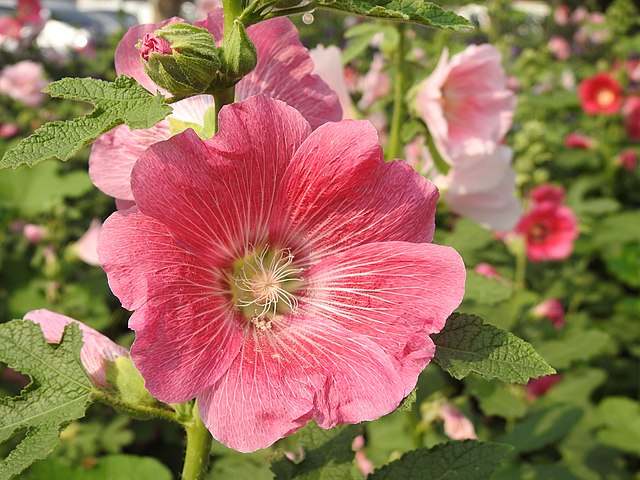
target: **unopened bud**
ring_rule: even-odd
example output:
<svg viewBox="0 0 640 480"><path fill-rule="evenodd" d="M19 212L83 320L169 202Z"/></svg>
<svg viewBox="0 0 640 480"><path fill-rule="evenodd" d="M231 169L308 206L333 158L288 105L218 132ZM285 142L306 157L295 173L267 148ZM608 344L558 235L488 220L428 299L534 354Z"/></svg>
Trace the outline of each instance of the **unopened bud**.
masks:
<svg viewBox="0 0 640 480"><path fill-rule="evenodd" d="M147 33L143 38L139 47L139 51L141 56L145 61L149 61L149 55L152 53L156 53L166 55L172 53L171 44L165 40L157 36L153 33Z"/></svg>

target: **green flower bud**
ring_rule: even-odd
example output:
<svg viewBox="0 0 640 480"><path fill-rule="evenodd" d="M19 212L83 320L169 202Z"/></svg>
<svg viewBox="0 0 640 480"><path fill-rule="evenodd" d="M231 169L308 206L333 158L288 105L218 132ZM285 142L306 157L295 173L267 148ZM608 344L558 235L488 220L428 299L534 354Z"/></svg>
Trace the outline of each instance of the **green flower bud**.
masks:
<svg viewBox="0 0 640 480"><path fill-rule="evenodd" d="M221 51L221 61L220 74L212 86L218 89L228 88L236 84L242 77L246 75L254 69L257 63L257 53L255 47L248 36L243 25L240 21L236 20L234 23L230 33L225 39L225 43Z"/></svg>

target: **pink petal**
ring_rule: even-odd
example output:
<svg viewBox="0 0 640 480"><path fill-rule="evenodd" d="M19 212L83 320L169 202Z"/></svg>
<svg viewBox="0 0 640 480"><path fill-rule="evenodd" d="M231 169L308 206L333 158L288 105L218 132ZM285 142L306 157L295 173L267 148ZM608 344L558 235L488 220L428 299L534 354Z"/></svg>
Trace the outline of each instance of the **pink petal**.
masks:
<svg viewBox="0 0 640 480"><path fill-rule="evenodd" d="M207 141L202 140L190 129L165 141L151 146L137 162L132 175L132 190L141 212L162 221L180 243L214 264L226 259L241 257L249 244L256 245L264 240L277 185L293 153L310 132L309 125L299 113L285 104L259 95L242 102L226 106L219 114L220 133ZM255 133L265 131L270 133L261 135Z"/></svg>
<svg viewBox="0 0 640 480"><path fill-rule="evenodd" d="M131 358L145 379L146 386L153 395L165 402L183 402L192 398L215 381L227 368L239 350L242 339L240 324L228 304L225 281L213 266L203 262L196 256L178 246L162 224L139 213L135 207L127 211L114 213L105 223L100 242L100 259L112 290L120 299L125 308L137 310L131 318L129 326L136 331L136 339L131 350Z"/></svg>
<svg viewBox="0 0 640 480"><path fill-rule="evenodd" d="M314 64L313 74L318 75L338 96L342 111L342 119L356 118L353 102L349 93L345 78L344 68L342 64L341 51L337 46L331 46L325 47L322 45L317 45L314 49L310 50L309 53Z"/></svg>
<svg viewBox="0 0 640 480"><path fill-rule="evenodd" d="M444 423L445 434L450 438L454 440L477 439L477 435L473 423L468 418L464 416L460 410L449 404L444 404L440 410L439 415Z"/></svg>
<svg viewBox="0 0 640 480"><path fill-rule="evenodd" d="M447 176L448 186L448 190L458 195L465 195L484 192L498 186L508 173L510 168L513 155L511 148L501 145L495 145L493 149L482 155L468 156L464 156L460 157L453 168L451 168Z"/></svg>
<svg viewBox="0 0 640 480"><path fill-rule="evenodd" d="M205 118L212 110L214 106L214 98L210 95L196 95L172 104L173 111L170 117L185 122L194 123L198 125L204 125Z"/></svg>
<svg viewBox="0 0 640 480"><path fill-rule="evenodd" d="M83 236L76 242L76 250L79 258L86 263L90 265L97 266L99 265L98 255L97 251L98 241L102 228L102 222L95 217L91 222L90 226Z"/></svg>
<svg viewBox="0 0 640 480"><path fill-rule="evenodd" d="M81 361L94 383L103 387L109 387L106 377L105 363L114 361L118 356L127 356L128 352L125 348L118 345L102 334L88 326L69 317L44 309L29 311L24 318L39 324L48 343L60 343L64 328L68 323L76 323L80 328L83 334L83 344L80 354Z"/></svg>
<svg viewBox="0 0 640 480"><path fill-rule="evenodd" d="M458 253L451 248L427 243L382 242L359 246L325 258L306 272L307 292L300 303L300 309L309 317L328 318L354 334L363 335L380 346L389 357L402 378L406 394L415 387L418 376L433 356L435 348L428 334L440 332L449 316L462 300L466 275L463 262Z"/></svg>
<svg viewBox="0 0 640 480"><path fill-rule="evenodd" d="M201 416L214 438L236 450L247 452L266 447L278 439L297 430L314 416L321 427L330 428L339 423L355 423L365 420L371 420L394 410L406 394L390 360L377 345L366 338L348 331L328 320L296 316L281 330L258 333L254 330L248 330L241 351L225 375L209 390L198 397Z"/></svg>
<svg viewBox="0 0 640 480"><path fill-rule="evenodd" d="M314 129L327 121L339 121L342 117L342 111L337 95L316 75L312 75L314 64L306 48L301 44L297 30L290 20L283 18L277 18L251 26L248 30L248 34L254 43L258 54L258 63L255 69L240 81L236 87L237 98L241 100L259 93L281 100L300 111Z"/></svg>
<svg viewBox="0 0 640 480"><path fill-rule="evenodd" d="M272 235L288 245L299 245L301 250L312 251L315 259L364 243L398 240L413 242L429 242L433 237L435 209L438 196L437 189L401 160L385 164L375 130L367 121L344 121L337 123L328 123L314 131L296 153L284 177L273 216Z"/></svg>
<svg viewBox="0 0 640 480"><path fill-rule="evenodd" d="M133 196L131 189L131 173L136 162L142 153L151 145L170 137L170 129L169 122L165 120L148 129L131 130L125 125L121 125L99 137L93 144L89 160L89 175L95 186L108 195L119 199L133 201Z"/></svg>

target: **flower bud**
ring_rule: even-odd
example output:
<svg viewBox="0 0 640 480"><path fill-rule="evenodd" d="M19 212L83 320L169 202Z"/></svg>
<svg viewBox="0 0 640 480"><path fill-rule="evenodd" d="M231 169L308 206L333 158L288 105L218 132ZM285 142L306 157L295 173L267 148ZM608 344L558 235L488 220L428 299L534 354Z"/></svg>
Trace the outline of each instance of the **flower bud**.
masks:
<svg viewBox="0 0 640 480"><path fill-rule="evenodd" d="M246 32L243 24L236 20L228 37L225 41L221 54L221 61L222 65L220 74L214 85L215 88L228 88L236 84L241 78L249 73L256 67L257 61L257 54L256 49Z"/></svg>
<svg viewBox="0 0 640 480"><path fill-rule="evenodd" d="M172 23L146 36L137 44L146 72L155 83L164 88L178 98L186 97L206 92L220 70L220 60L213 36L205 29L184 23Z"/></svg>

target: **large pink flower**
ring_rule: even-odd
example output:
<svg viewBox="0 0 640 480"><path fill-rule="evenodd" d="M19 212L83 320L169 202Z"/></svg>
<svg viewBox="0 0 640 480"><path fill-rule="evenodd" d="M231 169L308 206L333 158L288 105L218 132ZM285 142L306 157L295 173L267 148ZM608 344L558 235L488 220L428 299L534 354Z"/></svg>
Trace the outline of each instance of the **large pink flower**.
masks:
<svg viewBox="0 0 640 480"><path fill-rule="evenodd" d="M455 165L461 155L472 155L485 154L501 141L511 126L515 107L515 97L512 91L507 88L507 78L501 66L501 55L495 47L486 44L469 46L462 52L448 59L448 51L445 49L435 70L418 88L416 99L416 109L427 125L439 151L446 160Z"/></svg>
<svg viewBox="0 0 640 480"><path fill-rule="evenodd" d="M216 439L237 450L250 451L265 447L315 418L322 428L374 419L395 409L412 388L436 349L428 335L439 331L462 299L465 275L462 260L453 249L432 244L437 189L400 161L385 164L374 128L366 121L329 122L314 131L300 113L281 102L259 95L221 109L218 135L203 141L191 129L150 147L137 162L132 175L132 188L137 207L114 213L104 224L98 252L112 289L126 308L135 310L129 325L137 332L131 355L150 392L165 402L184 402L196 396L203 420Z"/></svg>
<svg viewBox="0 0 640 480"><path fill-rule="evenodd" d="M561 204L564 193L561 188L548 185L542 185L533 190L531 194L532 205L528 213L521 218L515 230L519 234L525 236L527 257L532 261L553 260L562 260L568 257L573 250L573 244L578 235L578 222L572 210L568 207Z"/></svg>
<svg viewBox="0 0 640 480"><path fill-rule="evenodd" d="M83 346L80 353L80 360L95 384L104 387L109 387L106 377L106 362L113 362L117 357L129 355L126 349L116 344L104 335L90 327L69 317L44 309L29 311L24 318L39 324L47 341L53 343L60 343L65 325L76 322L83 334Z"/></svg>
<svg viewBox="0 0 640 480"><path fill-rule="evenodd" d="M5 94L17 101L21 102L30 107L35 107L41 104L45 96L41 91L48 82L44 79L44 70L41 64L27 60L23 60L13 65L6 66L0 73L0 92Z"/></svg>
<svg viewBox="0 0 640 480"><path fill-rule="evenodd" d="M247 31L257 50L258 60L256 68L236 85L236 95L239 101L261 92L283 101L299 110L314 128L328 121L337 121L343 117L337 95L316 75L312 74L314 66L308 51L300 42L297 30L287 18L277 18L249 27ZM145 149L152 144L169 138L171 134L184 129L183 121L203 126L207 112L213 112L213 97L205 95L183 100L172 105L174 112L168 119L147 130L131 130L126 126L121 126L100 137L93 145L89 166L89 173L94 184L105 193L121 200L133 200L130 184L130 175L136 160ZM173 18L161 23L138 25L129 29L116 49L115 63L117 73L135 78L143 86L153 92L161 89L149 78L144 69L137 43L147 35L168 24L185 20ZM208 29L217 41L222 40L222 9L214 9L207 18L195 24Z"/></svg>

